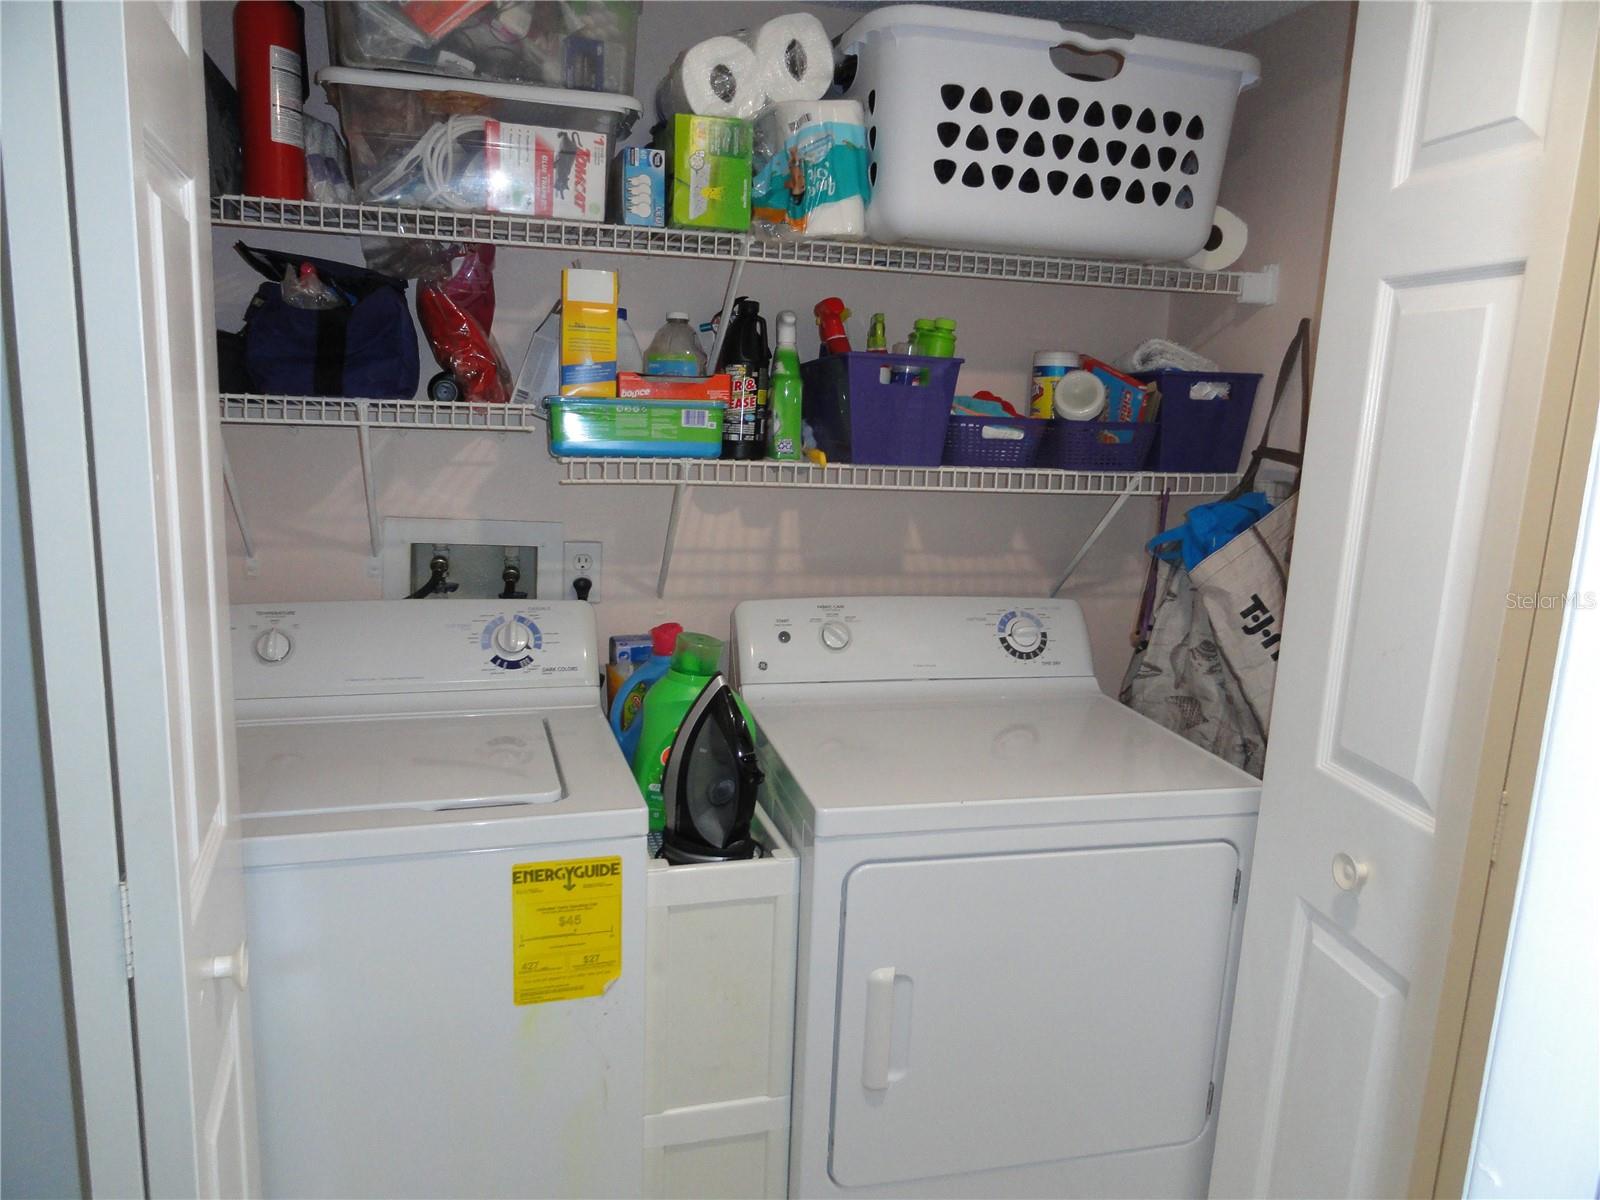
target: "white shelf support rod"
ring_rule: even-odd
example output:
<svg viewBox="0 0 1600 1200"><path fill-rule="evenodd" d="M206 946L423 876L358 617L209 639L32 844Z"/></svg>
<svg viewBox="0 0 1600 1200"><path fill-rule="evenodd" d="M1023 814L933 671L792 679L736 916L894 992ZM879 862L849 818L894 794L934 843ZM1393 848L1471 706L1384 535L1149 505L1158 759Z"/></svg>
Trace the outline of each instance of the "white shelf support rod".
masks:
<svg viewBox="0 0 1600 1200"><path fill-rule="evenodd" d="M689 484L680 481L674 486L667 530L665 536L656 592L658 599L664 598L672 557L674 552L681 512Z"/></svg>
<svg viewBox="0 0 1600 1200"><path fill-rule="evenodd" d="M1239 303L1244 304L1270 306L1277 303L1279 292L1280 270L1279 265L1272 264L1257 272L1241 273L1240 280Z"/></svg>
<svg viewBox="0 0 1600 1200"><path fill-rule="evenodd" d="M1049 594L1051 598L1058 595L1068 580L1109 526L1112 521L1139 486L1140 477L1136 475L1131 478L1123 491L1118 495L1067 565L1060 579Z"/></svg>
<svg viewBox="0 0 1600 1200"><path fill-rule="evenodd" d="M369 530L369 543L371 554L369 565L369 574L373 573L381 554L381 538L378 514L374 464L373 464L367 408L362 404L357 429L358 444Z"/></svg>
<svg viewBox="0 0 1600 1200"><path fill-rule="evenodd" d="M731 308L736 297L745 265L749 258L750 240L747 234L740 239L738 252L733 260L722 304L720 317L708 363L708 370L714 371L727 333L731 318Z"/></svg>
<svg viewBox="0 0 1600 1200"><path fill-rule="evenodd" d="M240 492L232 467L225 440L220 438L221 460L224 488L240 535L245 557L245 572L248 577L256 577L259 572L254 543L242 503Z"/></svg>

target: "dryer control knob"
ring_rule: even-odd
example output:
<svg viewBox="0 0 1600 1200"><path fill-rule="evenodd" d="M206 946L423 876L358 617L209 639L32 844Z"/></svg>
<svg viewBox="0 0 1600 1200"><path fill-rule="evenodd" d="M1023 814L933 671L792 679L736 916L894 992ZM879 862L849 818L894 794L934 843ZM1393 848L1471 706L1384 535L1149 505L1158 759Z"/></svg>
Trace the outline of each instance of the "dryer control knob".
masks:
<svg viewBox="0 0 1600 1200"><path fill-rule="evenodd" d="M521 621L509 620L498 628L493 635L494 646L503 654L514 655L520 654L528 650L532 641L531 631Z"/></svg>
<svg viewBox="0 0 1600 1200"><path fill-rule="evenodd" d="M275 664L284 661L292 652L293 642L287 633L278 627L272 627L260 634L254 641L254 652L262 663Z"/></svg>
<svg viewBox="0 0 1600 1200"><path fill-rule="evenodd" d="M832 651L843 651L851 642L851 632L848 626L843 622L830 620L823 623L820 628L820 638L824 647Z"/></svg>

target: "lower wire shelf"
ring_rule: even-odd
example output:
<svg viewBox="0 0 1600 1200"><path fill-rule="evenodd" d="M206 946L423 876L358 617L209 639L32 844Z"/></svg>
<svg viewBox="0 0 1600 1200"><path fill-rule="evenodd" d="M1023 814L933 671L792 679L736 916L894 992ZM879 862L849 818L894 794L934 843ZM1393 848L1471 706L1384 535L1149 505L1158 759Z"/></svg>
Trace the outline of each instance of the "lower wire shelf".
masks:
<svg viewBox="0 0 1600 1200"><path fill-rule="evenodd" d="M563 484L737 486L894 491L986 492L1039 495L1212 495L1224 493L1239 481L1236 473L1067 471L1039 468L920 467L798 463L707 459L570 457L560 459Z"/></svg>

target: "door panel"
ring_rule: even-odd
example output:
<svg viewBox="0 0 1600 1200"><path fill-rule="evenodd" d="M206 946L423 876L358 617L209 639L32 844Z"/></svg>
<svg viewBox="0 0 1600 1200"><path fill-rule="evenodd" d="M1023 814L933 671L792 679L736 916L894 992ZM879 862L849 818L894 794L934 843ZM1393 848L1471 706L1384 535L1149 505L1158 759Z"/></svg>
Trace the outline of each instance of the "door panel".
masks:
<svg viewBox="0 0 1600 1200"><path fill-rule="evenodd" d="M861 1186L1184 1143L1206 1128L1228 958L1238 851L1224 842L866 864L849 876L840 981L831 1174L843 1186Z"/></svg>
<svg viewBox="0 0 1600 1200"><path fill-rule="evenodd" d="M134 951L133 980L146 1164L151 1194L231 1196L258 1194L242 883L239 862L231 680L222 574L220 434L216 404L205 125L197 13L190 4L64 5L61 10L94 460L104 604L105 653L116 742L118 794Z"/></svg>
<svg viewBox="0 0 1600 1200"><path fill-rule="evenodd" d="M1213 1195L1392 1195L1407 1187L1497 657L1567 232L1594 61L1597 11L1593 4L1363 4L1358 12L1296 543L1211 1187Z"/></svg>

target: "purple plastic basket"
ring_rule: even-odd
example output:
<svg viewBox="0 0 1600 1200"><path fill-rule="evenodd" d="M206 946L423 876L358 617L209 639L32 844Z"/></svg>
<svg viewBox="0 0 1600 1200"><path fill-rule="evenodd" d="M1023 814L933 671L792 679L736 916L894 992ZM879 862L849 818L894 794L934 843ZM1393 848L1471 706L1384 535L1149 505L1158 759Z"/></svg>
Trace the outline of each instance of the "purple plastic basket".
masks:
<svg viewBox="0 0 1600 1200"><path fill-rule="evenodd" d="M1076 471L1087 470L1129 472L1143 469L1155 435L1156 423L1053 420L1048 421L1039 449L1037 466ZM1102 439L1107 434L1127 437L1111 443Z"/></svg>
<svg viewBox="0 0 1600 1200"><path fill-rule="evenodd" d="M1261 374L1185 372L1172 370L1137 375L1140 380L1157 384L1162 394L1150 470L1230 473L1237 470ZM1226 388L1227 395L1211 394Z"/></svg>
<svg viewBox="0 0 1600 1200"><path fill-rule="evenodd" d="M899 355L868 351L824 356L802 364L803 412L819 448L831 462L884 465L937 466L941 463L961 359ZM895 367L914 369L917 377L927 371L927 382L888 383L888 372Z"/></svg>
<svg viewBox="0 0 1600 1200"><path fill-rule="evenodd" d="M971 467L1024 468L1034 466L1046 420L1031 418L990 417L951 413L944 444L944 464Z"/></svg>

